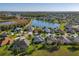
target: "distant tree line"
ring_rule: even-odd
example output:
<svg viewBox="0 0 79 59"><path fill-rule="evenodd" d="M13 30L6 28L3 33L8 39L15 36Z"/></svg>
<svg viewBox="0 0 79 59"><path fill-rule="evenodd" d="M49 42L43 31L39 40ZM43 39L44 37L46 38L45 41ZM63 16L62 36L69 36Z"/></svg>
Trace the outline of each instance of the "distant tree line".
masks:
<svg viewBox="0 0 79 59"><path fill-rule="evenodd" d="M0 19L6 20L11 19L16 19L16 17L14 16L0 16Z"/></svg>

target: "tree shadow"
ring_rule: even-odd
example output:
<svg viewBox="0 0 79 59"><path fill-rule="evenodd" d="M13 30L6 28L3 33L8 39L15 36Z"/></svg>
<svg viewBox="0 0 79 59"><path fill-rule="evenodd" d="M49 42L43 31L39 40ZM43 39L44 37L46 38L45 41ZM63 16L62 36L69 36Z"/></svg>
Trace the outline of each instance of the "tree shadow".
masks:
<svg viewBox="0 0 79 59"><path fill-rule="evenodd" d="M72 47L68 47L68 50L72 52L78 51L79 49L79 47L71 46Z"/></svg>
<svg viewBox="0 0 79 59"><path fill-rule="evenodd" d="M59 50L60 47L51 45L48 45L46 46L42 49L49 51L49 52L53 52Z"/></svg>
<svg viewBox="0 0 79 59"><path fill-rule="evenodd" d="M53 47L49 49L46 49L50 52L58 51L60 49L57 47Z"/></svg>

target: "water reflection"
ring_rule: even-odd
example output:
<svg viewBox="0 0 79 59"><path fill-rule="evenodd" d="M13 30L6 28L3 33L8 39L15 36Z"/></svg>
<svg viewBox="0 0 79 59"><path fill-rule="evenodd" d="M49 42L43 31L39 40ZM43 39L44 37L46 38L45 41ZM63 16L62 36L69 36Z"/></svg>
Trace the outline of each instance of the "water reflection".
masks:
<svg viewBox="0 0 79 59"><path fill-rule="evenodd" d="M42 27L53 28L57 28L61 25L60 24L56 23L51 23L38 20L33 20L32 22L32 26L38 27Z"/></svg>

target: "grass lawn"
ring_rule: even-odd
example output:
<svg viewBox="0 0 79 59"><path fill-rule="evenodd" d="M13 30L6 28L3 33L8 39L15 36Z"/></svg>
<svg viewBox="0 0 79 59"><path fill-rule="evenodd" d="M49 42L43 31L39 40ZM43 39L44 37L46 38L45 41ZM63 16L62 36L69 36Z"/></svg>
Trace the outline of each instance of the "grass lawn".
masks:
<svg viewBox="0 0 79 59"><path fill-rule="evenodd" d="M61 46L60 49L52 52L50 52L46 50L38 50L34 51L31 55L36 56L79 56L79 50L72 51L67 48L72 47L69 45L66 46Z"/></svg>
<svg viewBox="0 0 79 59"><path fill-rule="evenodd" d="M61 23L59 28L62 30L66 29L65 28L64 25L65 27L66 23L62 23L62 25Z"/></svg>
<svg viewBox="0 0 79 59"><path fill-rule="evenodd" d="M4 46L0 47L0 56L10 56L11 54L11 50L10 52L7 48L9 47L7 46Z"/></svg>

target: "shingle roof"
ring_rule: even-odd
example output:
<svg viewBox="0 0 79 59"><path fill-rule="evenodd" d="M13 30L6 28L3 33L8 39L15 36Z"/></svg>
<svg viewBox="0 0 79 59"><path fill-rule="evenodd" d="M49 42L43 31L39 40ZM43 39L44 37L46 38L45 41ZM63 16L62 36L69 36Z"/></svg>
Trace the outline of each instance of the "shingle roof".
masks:
<svg viewBox="0 0 79 59"><path fill-rule="evenodd" d="M72 43L72 41L65 37L62 36L57 39L61 42L59 43L64 43L68 44Z"/></svg>
<svg viewBox="0 0 79 59"><path fill-rule="evenodd" d="M74 38L73 42L79 43L79 36L78 36Z"/></svg>
<svg viewBox="0 0 79 59"><path fill-rule="evenodd" d="M19 37L14 41L13 46L12 48L17 49L25 49L28 45L29 47L30 42L26 39L24 38L26 37Z"/></svg>
<svg viewBox="0 0 79 59"><path fill-rule="evenodd" d="M33 40L34 44L35 43L43 42L44 41L42 37L38 36L35 36Z"/></svg>
<svg viewBox="0 0 79 59"><path fill-rule="evenodd" d="M6 38L2 41L1 46L8 44L11 44L13 41L14 40L8 37L4 37Z"/></svg>
<svg viewBox="0 0 79 59"><path fill-rule="evenodd" d="M46 37L46 43L51 44L52 44L52 43L57 41L57 39L51 35L50 35Z"/></svg>

